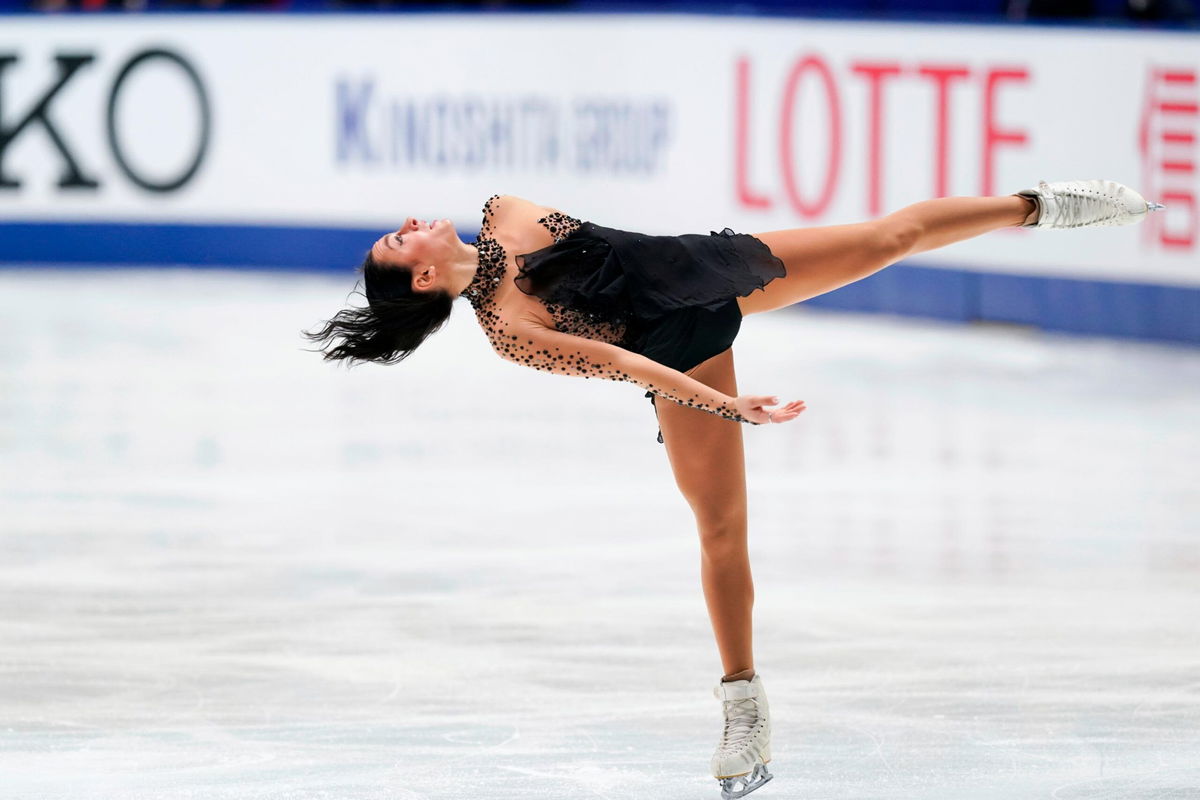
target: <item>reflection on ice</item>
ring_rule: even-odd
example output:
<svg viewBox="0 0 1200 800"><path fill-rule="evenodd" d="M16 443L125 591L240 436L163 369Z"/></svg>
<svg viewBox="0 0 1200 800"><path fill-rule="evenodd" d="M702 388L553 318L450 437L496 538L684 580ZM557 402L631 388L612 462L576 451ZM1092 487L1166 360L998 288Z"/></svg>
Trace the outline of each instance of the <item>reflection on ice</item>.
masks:
<svg viewBox="0 0 1200 800"><path fill-rule="evenodd" d="M718 797L707 769L721 714L709 691L720 672L700 591L692 515L674 487L651 407L634 386L549 376L497 360L465 308L415 356L397 367L338 369L305 352L297 332L338 309L352 281L209 272L0 273L0 665L0 784L5 798L675 798ZM807 400L810 410L793 424L746 429L757 603L756 664L769 688L775 726L773 780L761 798L1155 798L1200 796L1200 698L1196 691L1200 495L1196 491L1200 354L1183 348L803 311L748 317L735 351L741 390Z"/></svg>

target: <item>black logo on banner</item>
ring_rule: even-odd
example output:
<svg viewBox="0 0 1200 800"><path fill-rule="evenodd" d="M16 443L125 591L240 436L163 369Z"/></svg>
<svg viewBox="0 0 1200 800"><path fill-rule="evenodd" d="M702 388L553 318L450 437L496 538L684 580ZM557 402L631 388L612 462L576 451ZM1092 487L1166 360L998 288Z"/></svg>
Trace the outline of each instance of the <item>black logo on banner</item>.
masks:
<svg viewBox="0 0 1200 800"><path fill-rule="evenodd" d="M109 149L120 170L133 183L145 190L153 192L172 192L185 185L199 170L207 151L211 130L211 109L203 83L195 68L178 53L164 49L147 49L134 54L118 70L108 92L106 117L104 121ZM126 146L122 141L117 109L121 93L127 82L139 68L152 61L166 61L182 72L193 90L199 111L199 135L195 149L185 167L176 176L154 179L138 173L129 160ZM55 59L58 70L57 77L15 122L10 123L5 101L5 86L10 67L19 61L19 56L0 53L0 191L20 188L21 180L10 171L6 158L12 144L21 136L40 126L60 156L63 170L57 184L60 188L91 190L99 188L100 182L82 166L50 113L62 90L78 73L96 59L92 53L56 54Z"/></svg>

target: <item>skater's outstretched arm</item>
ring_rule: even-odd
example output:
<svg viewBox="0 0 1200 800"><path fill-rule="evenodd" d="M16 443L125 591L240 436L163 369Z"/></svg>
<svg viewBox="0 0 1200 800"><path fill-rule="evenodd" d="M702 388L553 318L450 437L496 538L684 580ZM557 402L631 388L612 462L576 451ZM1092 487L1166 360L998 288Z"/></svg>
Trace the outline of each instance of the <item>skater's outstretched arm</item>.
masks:
<svg viewBox="0 0 1200 800"><path fill-rule="evenodd" d="M631 382L671 401L737 421L757 424L790 421L804 409L803 401L799 401L775 408L766 408L778 401L774 397L745 395L730 397L678 371L639 354L611 344L564 333L534 322L524 320L510 324L509 333L517 347L494 348L504 359L552 373Z"/></svg>

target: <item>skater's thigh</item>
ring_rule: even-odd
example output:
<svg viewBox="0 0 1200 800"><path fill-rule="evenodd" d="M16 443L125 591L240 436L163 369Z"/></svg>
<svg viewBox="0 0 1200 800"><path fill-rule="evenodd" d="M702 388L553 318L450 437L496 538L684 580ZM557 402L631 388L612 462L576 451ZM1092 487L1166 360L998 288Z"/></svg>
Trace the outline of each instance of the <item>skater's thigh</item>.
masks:
<svg viewBox="0 0 1200 800"><path fill-rule="evenodd" d="M721 530L730 525L744 529L746 510L746 492L742 424L658 397L656 405L665 447L677 485L694 512L702 532ZM687 373L697 380L730 396L738 396L732 349L730 348L698 365Z"/></svg>
<svg viewBox="0 0 1200 800"><path fill-rule="evenodd" d="M761 289L737 300L743 316L782 308L820 295L849 284L891 263L901 255L902 240L892 229L892 224L885 219L861 223L783 230L754 234L785 264L786 274L769 282Z"/></svg>

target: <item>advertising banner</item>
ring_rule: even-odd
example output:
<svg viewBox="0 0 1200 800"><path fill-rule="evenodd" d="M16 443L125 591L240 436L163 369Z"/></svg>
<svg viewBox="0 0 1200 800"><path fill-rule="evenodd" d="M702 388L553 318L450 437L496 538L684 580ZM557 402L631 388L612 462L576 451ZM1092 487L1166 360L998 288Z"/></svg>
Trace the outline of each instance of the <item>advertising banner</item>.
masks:
<svg viewBox="0 0 1200 800"><path fill-rule="evenodd" d="M1085 29L892 24L679 15L419 15L7 18L0 32L0 215L9 224L27 223L388 229L407 216L452 218L464 233L477 229L482 202L494 193L516 194L602 224L654 233L706 232L727 227L746 233L865 220L933 196L1008 194L1046 180L1109 178L1129 184L1168 209L1137 227L1082 233L1009 230L919 257L931 268L1200 288L1200 38L1193 34Z"/></svg>

